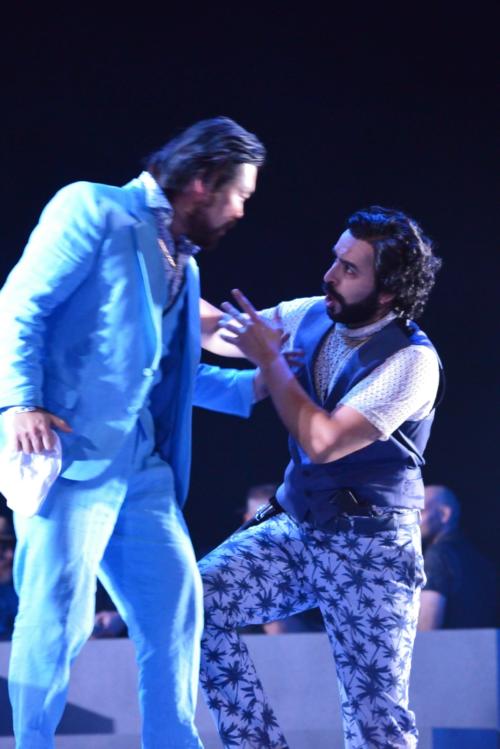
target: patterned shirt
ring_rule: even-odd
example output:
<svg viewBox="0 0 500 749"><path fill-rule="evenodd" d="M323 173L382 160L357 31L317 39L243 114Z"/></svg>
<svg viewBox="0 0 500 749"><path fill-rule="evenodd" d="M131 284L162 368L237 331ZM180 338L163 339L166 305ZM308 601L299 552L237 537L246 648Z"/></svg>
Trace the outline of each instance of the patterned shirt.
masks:
<svg viewBox="0 0 500 749"><path fill-rule="evenodd" d="M184 234L175 241L170 229L173 217L173 209L165 194L151 174L144 170L138 178L144 187L146 205L153 213L157 222L159 241L159 251L161 252L169 290L169 308L173 304L183 284L185 273L185 267L192 255L198 252L200 248L190 241Z"/></svg>
<svg viewBox="0 0 500 749"><path fill-rule="evenodd" d="M439 382L439 368L437 358L433 350L425 346L412 345L393 354L354 387L341 399L340 403L352 407L364 416L380 433L379 439L386 440L406 420L420 420L429 414L433 407ZM325 338L317 358L314 375L315 387L322 400L326 399L350 354L396 317L395 313L391 312L385 317L370 325L353 329L338 322ZM278 309L283 323L284 331L290 335L285 349L293 348L296 334L303 317L310 307L323 297L308 297L280 303ZM275 311L274 307L260 312L267 319L271 319Z"/></svg>

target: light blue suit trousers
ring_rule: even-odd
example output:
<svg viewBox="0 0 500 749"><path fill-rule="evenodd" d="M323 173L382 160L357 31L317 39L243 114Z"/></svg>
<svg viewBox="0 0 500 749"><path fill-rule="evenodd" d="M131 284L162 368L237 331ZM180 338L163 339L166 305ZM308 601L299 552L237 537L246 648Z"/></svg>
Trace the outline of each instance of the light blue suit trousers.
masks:
<svg viewBox="0 0 500 749"><path fill-rule="evenodd" d="M21 601L13 638L9 686L15 722L14 729L19 749L47 749L54 746L53 734L64 710L71 663L93 629L96 573L101 578L126 622L135 645L139 670L139 696L143 717L143 749L201 748L193 721L196 697L202 617L200 608L201 586L195 558L185 523L175 498L173 476L168 464L150 453L150 444L139 423L106 475L84 482L59 479L51 492L42 516L15 519L18 539L15 566L15 582Z"/></svg>

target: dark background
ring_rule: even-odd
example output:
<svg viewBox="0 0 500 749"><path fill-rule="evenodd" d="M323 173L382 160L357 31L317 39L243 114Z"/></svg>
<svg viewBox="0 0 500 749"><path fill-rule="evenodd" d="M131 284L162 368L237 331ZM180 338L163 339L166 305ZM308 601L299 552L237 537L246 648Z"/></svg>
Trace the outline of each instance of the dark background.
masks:
<svg viewBox="0 0 500 749"><path fill-rule="evenodd" d="M223 240L216 252L200 258L203 295L216 304L225 299L233 285L242 288L258 306L317 293L333 245L349 212L371 203L398 207L413 214L436 241L445 264L422 323L442 355L448 378L447 396L439 412L427 456L426 481L449 484L463 501L464 525L469 535L491 557L498 544L497 477L497 433L494 429L494 360L498 288L493 166L495 25L484 4L471 7L380 3L322 10L310 3L299 13L286 4L268 3L266 7L235 3L177 7L145 5L126 12L124 6L87 9L10 7L10 18L3 26L1 51L2 89L2 237L1 269L3 278L17 258L44 204L62 184L81 179L122 184L139 172L141 158L196 119L225 113L259 135L269 150L269 160L243 222ZM236 526L247 488L255 483L279 480L287 458L285 435L268 404L262 404L250 422L200 411L195 414L193 476L187 516L198 551L216 544Z"/></svg>

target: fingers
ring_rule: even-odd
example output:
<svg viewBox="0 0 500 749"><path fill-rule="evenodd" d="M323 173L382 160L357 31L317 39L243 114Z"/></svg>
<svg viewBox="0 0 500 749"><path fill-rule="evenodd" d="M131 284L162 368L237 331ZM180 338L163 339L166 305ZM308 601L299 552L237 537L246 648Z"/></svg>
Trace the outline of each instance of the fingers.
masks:
<svg viewBox="0 0 500 749"><path fill-rule="evenodd" d="M55 436L53 430L43 427L34 428L29 432L25 432L18 436L21 446L21 450L26 453L40 453L46 450L51 450L55 444Z"/></svg>
<svg viewBox="0 0 500 749"><path fill-rule="evenodd" d="M229 322L225 322L223 323L219 323L219 326L225 330L233 333L237 336L239 334L244 331L244 327L240 325L236 325L233 323Z"/></svg>
<svg viewBox="0 0 500 749"><path fill-rule="evenodd" d="M232 294L235 299L243 310L249 315L250 319L256 322L260 320L259 316L256 310L251 303L239 289L233 289Z"/></svg>
<svg viewBox="0 0 500 749"><path fill-rule="evenodd" d="M63 419L57 416L51 414L51 420L53 425L58 429L64 432L68 433L73 431L71 426Z"/></svg>
<svg viewBox="0 0 500 749"><path fill-rule="evenodd" d="M285 352L284 356L290 369L295 373L303 367L304 363L304 351L301 349L292 349L292 350Z"/></svg>
<svg viewBox="0 0 500 749"><path fill-rule="evenodd" d="M221 308L232 318L243 321L246 319L245 315L232 304L226 301L221 304ZM220 322L225 319L223 316L220 320Z"/></svg>
<svg viewBox="0 0 500 749"><path fill-rule="evenodd" d="M53 427L67 433L72 431L71 426L64 420L41 409L30 412L16 414L14 418L11 443L13 448L17 451L21 451L28 454L41 452L53 449L56 443L56 436Z"/></svg>
<svg viewBox="0 0 500 749"><path fill-rule="evenodd" d="M222 332L219 333L221 339L236 346L238 346L238 342L235 337L234 335L229 335L225 334Z"/></svg>
<svg viewBox="0 0 500 749"><path fill-rule="evenodd" d="M28 454L35 453L40 453L47 449L51 449L52 445L50 436L43 432L34 431L32 432L24 432L17 435L15 443L15 447L17 451L21 451ZM50 444L50 448L46 446Z"/></svg>

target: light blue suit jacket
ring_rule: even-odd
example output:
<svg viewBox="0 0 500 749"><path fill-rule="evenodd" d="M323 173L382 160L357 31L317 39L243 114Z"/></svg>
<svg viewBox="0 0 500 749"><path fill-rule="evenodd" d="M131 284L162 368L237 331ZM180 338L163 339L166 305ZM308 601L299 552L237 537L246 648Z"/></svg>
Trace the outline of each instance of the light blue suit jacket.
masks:
<svg viewBox="0 0 500 749"><path fill-rule="evenodd" d="M178 500L182 505L187 493L190 467L192 398L200 351L199 290L198 268L193 258L186 268L186 297L178 324L184 327L181 344L166 357L162 345L162 313L167 301L167 289L153 216L145 203L144 187L138 179L121 188L85 182L74 183L64 188L47 204L22 256L0 294L0 409L15 405L38 405L66 419L73 428L72 434L60 434L63 445L63 476L78 481L97 477L111 464L150 396L158 450L173 468ZM251 406L251 371L243 374L206 367L200 371L196 400L199 405L248 416ZM163 375L151 391L152 381L160 367Z"/></svg>

